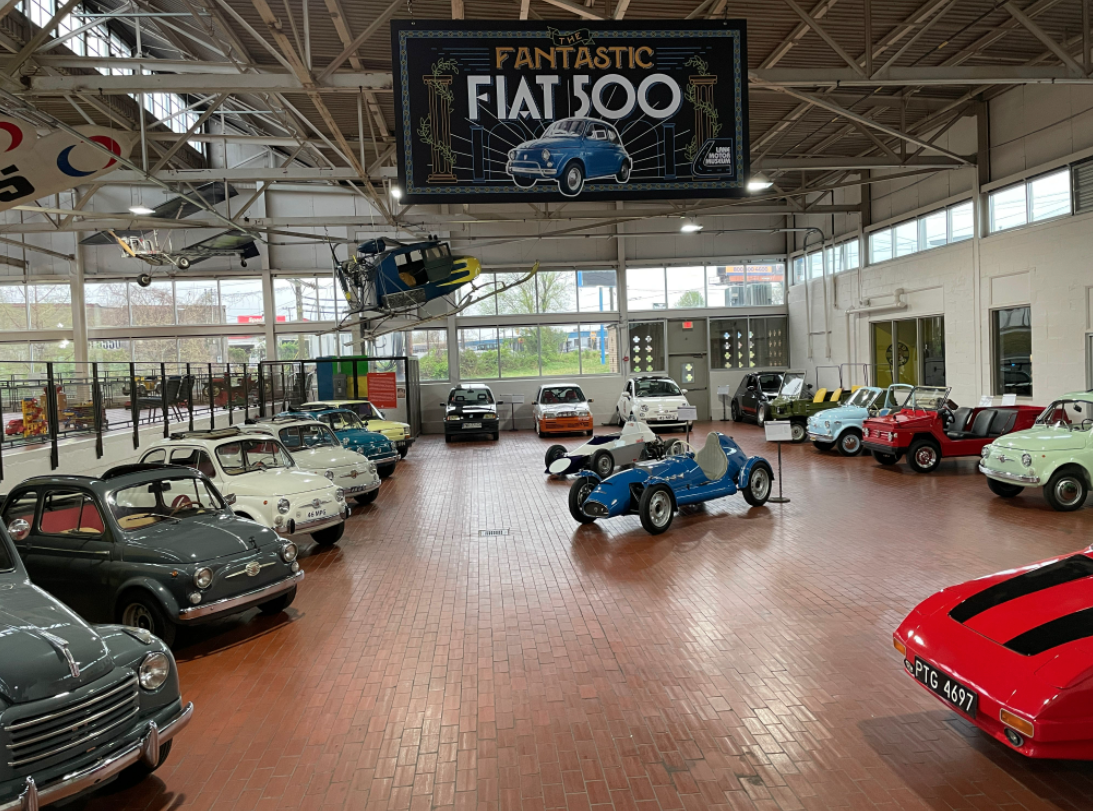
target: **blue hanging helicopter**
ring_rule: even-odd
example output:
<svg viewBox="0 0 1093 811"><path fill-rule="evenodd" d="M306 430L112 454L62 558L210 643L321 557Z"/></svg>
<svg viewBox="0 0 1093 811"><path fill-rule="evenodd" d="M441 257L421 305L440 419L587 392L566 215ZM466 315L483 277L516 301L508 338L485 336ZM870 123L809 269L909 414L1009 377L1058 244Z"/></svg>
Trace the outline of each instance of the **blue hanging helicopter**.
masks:
<svg viewBox="0 0 1093 811"><path fill-rule="evenodd" d="M404 312L451 293L458 288L478 277L482 267L475 257L453 257L448 244L435 240L407 243L386 237L365 241L358 246L354 258L336 264L337 275L351 312L355 313L375 311L389 313Z"/></svg>

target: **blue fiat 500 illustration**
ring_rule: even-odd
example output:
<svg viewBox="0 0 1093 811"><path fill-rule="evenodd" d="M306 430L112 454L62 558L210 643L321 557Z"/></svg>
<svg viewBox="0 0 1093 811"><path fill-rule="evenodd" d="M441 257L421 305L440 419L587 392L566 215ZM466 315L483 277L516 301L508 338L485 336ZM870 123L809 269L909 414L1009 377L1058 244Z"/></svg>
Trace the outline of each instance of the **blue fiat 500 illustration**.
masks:
<svg viewBox="0 0 1093 811"><path fill-rule="evenodd" d="M614 125L597 119L573 117L556 121L548 127L541 137L523 143L510 151L506 171L520 188L530 188L539 180L555 180L562 195L574 197L580 194L586 180L613 177L617 183L624 184L629 180L633 164Z"/></svg>

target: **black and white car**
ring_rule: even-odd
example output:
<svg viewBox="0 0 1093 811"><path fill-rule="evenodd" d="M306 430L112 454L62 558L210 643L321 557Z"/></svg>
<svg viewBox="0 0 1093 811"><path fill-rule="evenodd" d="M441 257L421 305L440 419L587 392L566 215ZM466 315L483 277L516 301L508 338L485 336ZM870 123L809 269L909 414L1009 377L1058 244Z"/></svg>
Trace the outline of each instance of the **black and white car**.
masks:
<svg viewBox="0 0 1093 811"><path fill-rule="evenodd" d="M462 435L487 435L495 441L499 439L499 420L497 408L502 402L495 400L492 391L487 385L474 383L456 385L450 390L447 400L441 404L445 409L444 431L446 442L451 442L453 436Z"/></svg>

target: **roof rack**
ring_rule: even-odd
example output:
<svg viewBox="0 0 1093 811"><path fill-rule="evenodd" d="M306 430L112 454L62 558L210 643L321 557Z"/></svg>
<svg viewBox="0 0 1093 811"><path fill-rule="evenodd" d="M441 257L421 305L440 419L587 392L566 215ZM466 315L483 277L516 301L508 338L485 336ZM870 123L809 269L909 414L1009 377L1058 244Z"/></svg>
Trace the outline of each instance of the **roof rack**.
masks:
<svg viewBox="0 0 1093 811"><path fill-rule="evenodd" d="M101 480L105 481L132 473L143 472L152 470L173 471L184 471L194 473L194 469L184 465L157 463L134 463L112 467L98 477Z"/></svg>
<svg viewBox="0 0 1093 811"><path fill-rule="evenodd" d="M199 430L176 433L172 433L169 438L173 440L188 439L216 439L237 436L243 432L237 427L233 426L224 428L208 430Z"/></svg>

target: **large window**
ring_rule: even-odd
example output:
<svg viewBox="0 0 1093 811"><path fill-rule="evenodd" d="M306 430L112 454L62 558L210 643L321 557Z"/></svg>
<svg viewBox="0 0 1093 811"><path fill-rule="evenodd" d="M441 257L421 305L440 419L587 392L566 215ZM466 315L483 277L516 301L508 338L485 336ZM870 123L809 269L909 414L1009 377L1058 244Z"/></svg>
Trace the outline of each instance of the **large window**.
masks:
<svg viewBox="0 0 1093 811"><path fill-rule="evenodd" d="M1026 306L1001 309L992 311L992 340L994 364L993 393L997 395L1006 394L1015 394L1022 397L1031 397L1033 393L1031 331L1031 308Z"/></svg>
<svg viewBox="0 0 1093 811"><path fill-rule="evenodd" d="M497 294L466 309L460 314L470 316L611 312L617 311L616 274L614 270L541 270L531 279L521 284L515 284L527 273L523 272L484 272L471 284L476 297L498 290Z"/></svg>
<svg viewBox="0 0 1093 811"><path fill-rule="evenodd" d="M1060 170L993 191L989 194L990 232L1006 230L1039 221L1072 214L1070 169L1065 168Z"/></svg>
<svg viewBox="0 0 1093 811"><path fill-rule="evenodd" d="M973 236L973 203L970 201L934 211L914 219L907 220L898 224L871 232L868 239L870 263L874 264L968 239Z"/></svg>
<svg viewBox="0 0 1093 811"><path fill-rule="evenodd" d="M330 276L279 278L274 279L274 298L277 322L335 321L338 316L338 308L341 297L336 294L334 279Z"/></svg>
<svg viewBox="0 0 1093 811"><path fill-rule="evenodd" d="M450 380L448 348L448 334L446 329L423 329L409 331L407 335L408 341L407 352L419 360L419 379L425 381L445 381Z"/></svg>
<svg viewBox="0 0 1093 811"><path fill-rule="evenodd" d="M85 301L88 327L102 327L232 324L264 323L264 304L261 278L231 278L218 280L157 280L147 287L126 281L88 282L85 286ZM67 327L71 327L70 312L70 290L68 285L32 285L59 289L39 294L62 302L69 312Z"/></svg>
<svg viewBox="0 0 1093 811"><path fill-rule="evenodd" d="M307 360L319 357L346 356L354 354L352 344L352 334L347 332L317 334L303 333L283 333L276 336L277 360Z"/></svg>
<svg viewBox="0 0 1093 811"><path fill-rule="evenodd" d="M784 305L785 265L781 263L763 264L654 267L633 267L626 269L628 306L631 311L697 308L715 308L745 306Z"/></svg>
<svg viewBox="0 0 1093 811"><path fill-rule="evenodd" d="M715 369L743 369L763 367L784 367L789 365L787 316L765 316L710 320L711 367Z"/></svg>
<svg viewBox="0 0 1093 811"><path fill-rule="evenodd" d="M575 376L619 373L618 325L613 323L535 325L494 328L464 328L459 330L458 348L461 380L527 377Z"/></svg>

